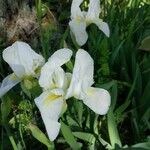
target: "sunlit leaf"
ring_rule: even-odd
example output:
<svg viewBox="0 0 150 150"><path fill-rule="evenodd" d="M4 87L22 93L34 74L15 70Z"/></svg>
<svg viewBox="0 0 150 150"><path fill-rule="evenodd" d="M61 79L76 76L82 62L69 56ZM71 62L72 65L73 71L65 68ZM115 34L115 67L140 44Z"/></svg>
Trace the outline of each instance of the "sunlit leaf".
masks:
<svg viewBox="0 0 150 150"><path fill-rule="evenodd" d="M84 132L73 132L73 135L78 138L80 139L88 142L90 143L94 142L92 141L95 140L95 138L93 134Z"/></svg>
<svg viewBox="0 0 150 150"><path fill-rule="evenodd" d="M34 138L35 138L40 142L47 146L47 147L49 150L53 150L54 148L54 147L53 143L50 142L46 136L37 126L30 123L28 126L28 127L31 131Z"/></svg>
<svg viewBox="0 0 150 150"><path fill-rule="evenodd" d="M120 146L122 145L121 142L118 131L116 122L115 121L114 115L111 109L110 109L107 115L108 127L109 136L112 148L114 148L116 143L117 144Z"/></svg>
<svg viewBox="0 0 150 150"><path fill-rule="evenodd" d="M80 149L80 145L79 144L76 140L73 134L70 129L66 124L61 121L61 130L64 137L66 141L70 146L73 150L77 150Z"/></svg>

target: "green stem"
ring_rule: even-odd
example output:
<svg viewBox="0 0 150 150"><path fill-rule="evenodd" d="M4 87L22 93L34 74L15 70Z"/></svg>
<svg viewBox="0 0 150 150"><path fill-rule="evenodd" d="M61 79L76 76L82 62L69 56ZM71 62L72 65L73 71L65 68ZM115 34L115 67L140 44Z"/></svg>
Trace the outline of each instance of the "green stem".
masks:
<svg viewBox="0 0 150 150"><path fill-rule="evenodd" d="M25 143L23 139L22 128L20 123L19 125L19 132L21 139L21 140L23 144L24 149L26 149L26 147Z"/></svg>
<svg viewBox="0 0 150 150"><path fill-rule="evenodd" d="M69 27L68 25L62 37L60 44L60 48L63 48L64 46L64 42L66 39L68 35L69 31Z"/></svg>
<svg viewBox="0 0 150 150"><path fill-rule="evenodd" d="M6 125L4 125L6 131L10 141L14 150L17 150L18 149L14 139L12 135L8 126Z"/></svg>

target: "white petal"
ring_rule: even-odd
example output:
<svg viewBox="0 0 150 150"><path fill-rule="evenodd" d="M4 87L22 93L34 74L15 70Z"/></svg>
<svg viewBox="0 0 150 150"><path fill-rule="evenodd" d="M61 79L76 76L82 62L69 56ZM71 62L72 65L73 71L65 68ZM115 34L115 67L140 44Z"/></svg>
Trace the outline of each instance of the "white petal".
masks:
<svg viewBox="0 0 150 150"><path fill-rule="evenodd" d="M110 32L109 27L107 23L102 21L101 19L96 19L92 21L94 22L92 23L95 23L101 31L103 31L106 36L109 37L110 36Z"/></svg>
<svg viewBox="0 0 150 150"><path fill-rule="evenodd" d="M47 133L50 140L50 141L54 141L57 137L59 133L60 129L60 125L61 126L59 122L55 121L52 120L48 118L41 114L42 117L44 122Z"/></svg>
<svg viewBox="0 0 150 150"><path fill-rule="evenodd" d="M59 67L68 62L70 59L72 55L72 51L70 49L64 48L62 49L60 49L55 52L49 59L49 61L48 59L49 65L53 66L55 68Z"/></svg>
<svg viewBox="0 0 150 150"><path fill-rule="evenodd" d="M15 75L21 79L22 78L26 75L25 68L21 65L16 64L12 64L10 65L12 70L14 71Z"/></svg>
<svg viewBox="0 0 150 150"><path fill-rule="evenodd" d="M43 66L41 70L41 74L39 80L39 82L40 86L44 88L45 89L51 89L55 87L55 88L59 88L63 87L65 75L65 73L61 67L64 64L69 61L72 55L72 51L68 49L64 48L64 49L57 50L49 59L47 63Z"/></svg>
<svg viewBox="0 0 150 150"><path fill-rule="evenodd" d="M62 87L65 92L69 87L71 81L72 75L71 73L65 73L65 78L64 82L63 87Z"/></svg>
<svg viewBox="0 0 150 150"><path fill-rule="evenodd" d="M61 95L62 93L58 91L57 90L57 94L61 94L59 95L55 95L56 93L52 93L51 91L47 91L43 93L39 96L39 97L35 99L35 102L40 111L43 121L45 125L48 136L51 141L56 140L54 139L58 136L60 129L60 123L58 122L59 116L61 113L63 105L63 96Z"/></svg>
<svg viewBox="0 0 150 150"><path fill-rule="evenodd" d="M86 30L86 24L85 20L79 19L80 20L76 19L74 19L70 21L69 24L71 30L75 37L76 41L78 44L79 45L81 46L85 44L88 38L88 36Z"/></svg>
<svg viewBox="0 0 150 150"><path fill-rule="evenodd" d="M82 17L83 16L81 11L80 6L83 1L84 0L74 0L72 1L71 10L71 18L73 19L77 17Z"/></svg>
<svg viewBox="0 0 150 150"><path fill-rule="evenodd" d="M54 87L52 88L56 87L54 88L62 88L64 86L65 78L65 74L64 70L60 67L57 67L59 68L55 70L52 76L52 79L54 83Z"/></svg>
<svg viewBox="0 0 150 150"><path fill-rule="evenodd" d="M9 75L3 80L1 85L0 88L0 97L1 97L5 94L12 88L17 84L20 82L20 78L19 80L14 74L11 74Z"/></svg>
<svg viewBox="0 0 150 150"><path fill-rule="evenodd" d="M89 20L92 20L96 18L99 18L99 15L101 11L100 6L100 0L90 0L89 7L86 18Z"/></svg>
<svg viewBox="0 0 150 150"><path fill-rule="evenodd" d="M108 110L110 105L111 99L109 92L107 90L99 88L96 88L90 87L87 91L86 95L83 100L84 104L86 105L92 110L96 113L102 115L106 114Z"/></svg>
<svg viewBox="0 0 150 150"><path fill-rule="evenodd" d="M82 95L82 93L83 93L94 83L93 78L94 64L93 60L89 54L85 50L79 49L76 55L74 68L73 71L72 79L70 85L69 89L68 90L66 98L68 98L72 96L77 97L75 98L81 99Z"/></svg>
<svg viewBox="0 0 150 150"><path fill-rule="evenodd" d="M18 77L22 78L22 74L24 75L24 73L26 74L25 75L35 75L35 70L39 68L38 67L42 66L44 62L44 58L40 55L34 52L31 48L27 43L17 41L11 46L10 46L3 51L3 58L10 66L14 72ZM26 71L24 72L22 71Z"/></svg>
<svg viewBox="0 0 150 150"><path fill-rule="evenodd" d="M65 78L65 74L64 70L60 67L54 68L49 65L49 63L46 63L43 67L41 71L41 75L39 79L39 83L40 85L44 90L56 88L62 88L64 86Z"/></svg>

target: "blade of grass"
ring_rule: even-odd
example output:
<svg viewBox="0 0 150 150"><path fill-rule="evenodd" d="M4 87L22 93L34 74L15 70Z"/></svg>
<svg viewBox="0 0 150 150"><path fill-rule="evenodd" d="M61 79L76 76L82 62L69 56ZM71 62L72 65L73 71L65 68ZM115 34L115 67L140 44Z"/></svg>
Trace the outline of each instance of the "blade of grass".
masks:
<svg viewBox="0 0 150 150"><path fill-rule="evenodd" d="M74 136L71 131L69 127L64 123L61 121L61 130L63 135L66 140L66 141L70 146L73 150L79 150L80 149L80 145L79 144L74 137Z"/></svg>
<svg viewBox="0 0 150 150"><path fill-rule="evenodd" d="M116 121L115 123L115 119L112 109L110 109L107 115L108 129L109 134L109 138L111 143L112 148L114 149L116 144L120 146L122 146L118 131Z"/></svg>

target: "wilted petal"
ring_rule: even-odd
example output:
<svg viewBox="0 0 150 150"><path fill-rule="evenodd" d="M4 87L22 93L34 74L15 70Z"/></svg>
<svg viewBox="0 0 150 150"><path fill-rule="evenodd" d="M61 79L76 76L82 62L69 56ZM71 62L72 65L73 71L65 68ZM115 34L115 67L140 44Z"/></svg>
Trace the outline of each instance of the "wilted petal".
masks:
<svg viewBox="0 0 150 150"><path fill-rule="evenodd" d="M101 11L100 6L100 0L90 0L89 6L86 18L89 20L92 20L96 18L99 18L99 15Z"/></svg>
<svg viewBox="0 0 150 150"><path fill-rule="evenodd" d="M59 116L61 113L64 101L63 103L63 100L62 91L57 90L52 92L51 91L47 91L42 93L39 97L35 99L35 102L40 111L43 121L45 125L48 136L51 141L56 140L54 139L58 136L60 129L60 123L58 122ZM56 95L57 94L59 95Z"/></svg>
<svg viewBox="0 0 150 150"><path fill-rule="evenodd" d="M0 87L0 97L1 97L5 94L12 88L21 81L20 80L20 79L13 74L8 75L5 79L4 77L4 80L2 82L1 86Z"/></svg>
<svg viewBox="0 0 150 150"><path fill-rule="evenodd" d="M72 96L76 97L76 98L80 99L82 98L82 94L85 93L85 92L87 89L88 88L92 85L94 81L93 80L93 75L94 67L93 60L89 54L85 50L81 49L79 49L76 55L74 68L73 71L72 77L69 89L68 90L66 98L68 98Z"/></svg>
<svg viewBox="0 0 150 150"><path fill-rule="evenodd" d="M106 114L109 108L111 100L109 92L107 90L100 88L96 88L90 87L87 91L85 97L83 99L84 104L86 105L92 110L96 113L102 115Z"/></svg>
<svg viewBox="0 0 150 150"><path fill-rule="evenodd" d="M79 45L81 46L85 44L88 38L88 36L86 30L86 24L85 20L79 19L80 20L74 19L70 21L69 24L71 30L75 37L76 41L78 44Z"/></svg>
<svg viewBox="0 0 150 150"><path fill-rule="evenodd" d="M106 36L109 37L110 36L110 32L109 27L107 23L102 21L101 19L96 19L92 21L94 22L92 23L95 23L101 31L103 31Z"/></svg>
<svg viewBox="0 0 150 150"><path fill-rule="evenodd" d="M35 70L39 68L38 67L42 66L44 62L44 58L40 55L34 52L28 44L23 42L18 41L16 42L7 48L3 51L3 58L10 66L16 75L21 78L23 77L23 70L25 74L26 75L35 75Z"/></svg>
<svg viewBox="0 0 150 150"><path fill-rule="evenodd" d="M80 7L81 4L83 0L74 0L72 1L71 10L71 18L73 19L77 17L82 17L82 13Z"/></svg>

